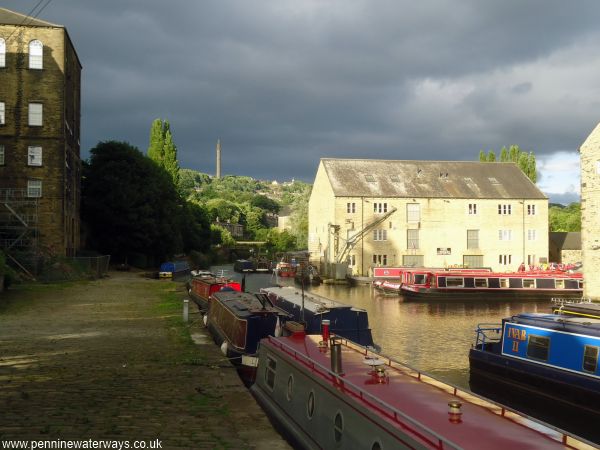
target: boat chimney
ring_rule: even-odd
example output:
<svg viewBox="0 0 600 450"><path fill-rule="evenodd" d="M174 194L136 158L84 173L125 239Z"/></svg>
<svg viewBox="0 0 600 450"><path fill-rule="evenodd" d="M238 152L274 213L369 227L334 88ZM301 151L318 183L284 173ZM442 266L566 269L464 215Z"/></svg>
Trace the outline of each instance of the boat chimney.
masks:
<svg viewBox="0 0 600 450"><path fill-rule="evenodd" d="M331 364L331 371L338 375L343 375L342 362L342 356L341 339L336 336L332 336L330 339Z"/></svg>
<svg viewBox="0 0 600 450"><path fill-rule="evenodd" d="M327 345L328 342L330 337L330 320L324 319L326 320L322 320L322 338L323 342Z"/></svg>
<svg viewBox="0 0 600 450"><path fill-rule="evenodd" d="M461 423L462 421L462 415L461 408L462 404L461 402L456 400L451 400L453 401L448 402L449 410L448 409L449 421L452 423Z"/></svg>

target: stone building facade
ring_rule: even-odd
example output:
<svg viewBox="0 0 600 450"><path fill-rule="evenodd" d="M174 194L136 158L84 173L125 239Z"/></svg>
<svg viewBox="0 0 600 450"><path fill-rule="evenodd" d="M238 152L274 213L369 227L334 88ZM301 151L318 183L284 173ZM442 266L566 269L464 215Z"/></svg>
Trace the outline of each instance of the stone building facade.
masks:
<svg viewBox="0 0 600 450"><path fill-rule="evenodd" d="M549 258L551 262L555 262L561 264L575 264L581 262L582 258L581 245L581 232L549 232Z"/></svg>
<svg viewBox="0 0 600 450"><path fill-rule="evenodd" d="M580 147L581 183L581 220L582 224L581 237L583 271L585 280L584 289L584 297L590 298L594 300L600 300L600 279L597 275L600 268L600 125L599 123Z"/></svg>
<svg viewBox="0 0 600 450"><path fill-rule="evenodd" d="M80 187L81 171L80 148L80 107L81 63L65 27L37 19L27 18L20 14L0 8L0 187L9 197L14 192L24 192L23 197L37 201L36 214L30 217L29 227L37 228L39 251L59 255L74 255L80 247Z"/></svg>
<svg viewBox="0 0 600 450"><path fill-rule="evenodd" d="M312 263L326 270L330 263L347 264L354 275L368 276L373 266L489 267L497 271L514 271L521 263L537 265L548 261L548 198L512 163L353 160L345 159L321 159L309 203L309 249Z"/></svg>

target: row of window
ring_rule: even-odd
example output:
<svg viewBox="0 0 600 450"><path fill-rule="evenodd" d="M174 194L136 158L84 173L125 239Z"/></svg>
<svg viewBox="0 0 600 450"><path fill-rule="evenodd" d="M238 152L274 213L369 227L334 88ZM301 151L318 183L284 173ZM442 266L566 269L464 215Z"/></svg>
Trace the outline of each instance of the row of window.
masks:
<svg viewBox="0 0 600 450"><path fill-rule="evenodd" d="M530 335L528 340L527 351L527 356L543 361L548 361L550 342L550 337L535 335ZM583 372L595 373L597 369L599 352L599 347L586 345L585 344L582 365Z"/></svg>
<svg viewBox="0 0 600 450"><path fill-rule="evenodd" d="M411 267L424 267L424 255L402 255L402 266ZM483 267L483 255L463 255L463 263L464 267ZM388 266L388 254L372 254L372 264L376 266ZM512 265L512 255L508 254L498 255L499 265L506 266ZM534 254L527 255L528 266L533 267L536 263L536 258ZM348 264L351 268L356 266L356 256L352 254L348 256Z"/></svg>
<svg viewBox="0 0 600 450"><path fill-rule="evenodd" d="M420 222L420 204L407 204L407 220L410 222ZM373 212L376 214L388 213L388 202L373 202ZM512 215L512 204L498 204L498 215ZM469 203L467 211L469 215L478 215L478 203ZM347 202L347 213L350 214L356 213L356 202ZM534 204L527 205L527 215L536 215L536 205Z"/></svg>
<svg viewBox="0 0 600 450"><path fill-rule="evenodd" d="M419 249L419 229L407 229L407 249ZM479 249L479 230L467 230L467 249ZM373 231L373 241L387 241L387 229L377 229ZM499 241L512 241L512 230L499 230ZM527 232L527 240L531 241L535 241L537 237L536 229L529 229Z"/></svg>
<svg viewBox="0 0 600 450"><path fill-rule="evenodd" d="M42 166L42 146L28 146L28 150L27 163L28 166ZM2 145L0 145L0 166L5 165L5 147Z"/></svg>
<svg viewBox="0 0 600 450"><path fill-rule="evenodd" d="M37 40L33 40L29 42L29 69L43 69L43 45L41 41ZM0 38L0 68L6 67L6 42L4 38Z"/></svg>
<svg viewBox="0 0 600 450"><path fill-rule="evenodd" d="M28 126L43 126L43 104L38 102L32 102L28 104ZM5 125L6 121L6 106L5 102L0 102L0 125Z"/></svg>

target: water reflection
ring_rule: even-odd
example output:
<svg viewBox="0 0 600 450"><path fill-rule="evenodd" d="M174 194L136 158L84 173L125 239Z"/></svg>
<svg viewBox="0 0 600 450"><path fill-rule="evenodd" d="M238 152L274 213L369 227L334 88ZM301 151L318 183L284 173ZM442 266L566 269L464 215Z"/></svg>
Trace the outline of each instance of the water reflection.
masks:
<svg viewBox="0 0 600 450"><path fill-rule="evenodd" d="M461 301L453 300L446 302L404 302L401 297L381 295L367 285L352 287L341 285L319 285L305 288L320 295L367 310L374 341L381 346L381 353L464 388L469 388L469 373L468 352L474 341L476 326L480 323L500 323L502 318L521 312L550 312L550 306L547 301L533 302L506 301ZM276 277L270 274L247 274L246 279L246 290L255 291L263 287L277 285L290 285L294 283L293 279ZM240 281L243 275L233 272L232 266L213 266L213 271L226 270L228 275Z"/></svg>

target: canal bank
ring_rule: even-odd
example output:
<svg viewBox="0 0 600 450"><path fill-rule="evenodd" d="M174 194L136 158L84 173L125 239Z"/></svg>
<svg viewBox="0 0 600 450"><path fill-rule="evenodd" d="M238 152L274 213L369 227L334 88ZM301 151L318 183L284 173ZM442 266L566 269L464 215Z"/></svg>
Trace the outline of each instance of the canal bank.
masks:
<svg viewBox="0 0 600 450"><path fill-rule="evenodd" d="M56 286L35 286L13 289L0 296L0 440L109 440L126 442L159 440L166 449L200 448L223 449L253 448L286 449L290 448L273 428L263 412L240 381L235 371L206 333L197 314L190 308L190 325L182 326L182 299L187 297L182 284L145 278L133 272L111 272L108 278L90 282Z"/></svg>

